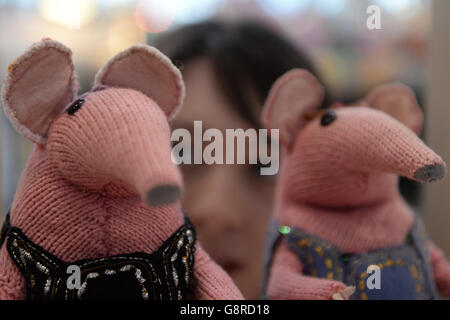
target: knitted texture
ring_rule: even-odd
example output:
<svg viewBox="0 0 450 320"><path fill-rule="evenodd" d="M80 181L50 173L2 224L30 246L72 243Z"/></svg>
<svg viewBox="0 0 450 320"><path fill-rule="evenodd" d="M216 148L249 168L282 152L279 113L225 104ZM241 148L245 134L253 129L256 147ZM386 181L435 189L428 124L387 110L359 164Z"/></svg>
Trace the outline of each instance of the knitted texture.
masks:
<svg viewBox="0 0 450 320"><path fill-rule="evenodd" d="M100 84L93 91L86 94L78 102L79 109L71 113L56 113L48 131L48 138L35 147L24 171L11 208L11 224L21 229L30 240L65 262L139 252L153 253L184 223L184 216L179 201L172 197L165 203L155 206L145 205L155 198L150 191L163 187L171 186L170 191L182 189L182 178L179 170L171 161L170 130L166 115L175 112L174 105L167 102L166 109L162 109L154 99L133 88L119 88ZM194 296L203 299L213 299L244 298L229 277L199 245L195 254L194 271L195 285ZM26 297L25 280L17 267L12 261L4 244L0 251L0 299L22 299ZM133 59L133 52L139 52L138 60L142 62L142 45L135 50L128 50L127 59ZM160 67L158 72L170 72L170 69ZM144 51L155 55L156 49ZM174 97L180 97L183 93L177 92ZM23 81L13 77L10 81ZM10 104L12 111L16 105ZM49 124L44 122L41 127Z"/></svg>
<svg viewBox="0 0 450 320"><path fill-rule="evenodd" d="M207 252L198 244L195 255L194 274L196 283L195 287L194 298L201 300L240 300L244 299L240 291L235 286L225 271L211 259Z"/></svg>
<svg viewBox="0 0 450 320"><path fill-rule="evenodd" d="M146 96L134 90L117 88L97 91L84 97L86 101L80 110L73 117L65 113L55 121L51 129L47 148L50 154L58 154L50 159L62 174L74 184L97 190L107 187L111 180L126 181L131 185L136 187L138 193L143 196L149 188L163 183L181 185L181 177L179 171L175 170L171 160L170 131L165 115L159 107ZM157 146L158 151L149 150L149 146ZM110 192L125 192L120 188L116 188ZM153 172L150 177L142 172ZM135 107L141 105L146 107Z"/></svg>
<svg viewBox="0 0 450 320"><path fill-rule="evenodd" d="M301 96L297 92L309 92L311 96L321 97L322 91L311 76L295 70L285 75L274 85L265 108L265 123L272 130L271 123L278 123L280 132L293 135L284 145L284 155L277 186L274 213L274 217L282 225L294 226L331 243L346 253L363 253L370 250L398 245L404 242L414 222L414 212L403 200L398 190L398 175L422 182L438 180L446 174L446 165L443 160L423 143L414 132L386 113L366 106L354 107L338 107L327 113L319 113L304 120L310 106L303 101L318 100ZM297 257L282 240L275 249L267 289L268 296L277 299L330 299L334 293L347 287L343 283L301 275L302 265ZM376 102L387 109L396 107L397 98L403 99L404 114L408 115L414 107L410 92L397 85L391 89L395 94L395 100L388 96L390 104L386 104L381 95ZM448 288L450 281L448 271L450 266L443 255L434 250L433 259L436 280L441 287ZM298 105L305 105L302 111L292 107L297 113L291 114L288 122L285 114L276 114L288 109L285 104L296 105L298 99ZM286 86L282 86L296 77L303 79ZM293 127L291 119L300 119L297 128ZM389 96L389 86L378 91ZM418 119L410 122L414 128L419 128ZM414 109L414 115L420 114Z"/></svg>
<svg viewBox="0 0 450 320"><path fill-rule="evenodd" d="M446 259L445 255L443 254L442 250L432 243L430 250L430 257L433 268L434 277L437 285L439 289L446 297L450 297L450 265Z"/></svg>
<svg viewBox="0 0 450 320"><path fill-rule="evenodd" d="M413 178L416 171L427 165L437 164L445 166L442 160L432 151L411 131L385 113L365 107L352 107L336 109L337 120L328 127L322 127L319 119L315 119L301 131L294 143L292 150L285 158L280 171L278 196L275 213L281 224L296 225L309 232L333 243L345 252L357 253L381 247L391 246L403 242L413 223L413 213L400 196L397 186L397 174Z"/></svg>
<svg viewBox="0 0 450 320"><path fill-rule="evenodd" d="M343 283L336 281L317 278L303 275L302 272L302 266L297 256L293 255L291 251L284 242L280 242L276 249L273 259L269 277L267 293L269 297L273 299L292 300L330 300L333 294L347 288Z"/></svg>
<svg viewBox="0 0 450 320"><path fill-rule="evenodd" d="M5 112L12 124L21 134L35 143L42 144L46 142L48 127L41 124L51 121L54 115L60 112L64 106L76 97L79 86L72 61L70 49L60 43L44 37L42 41L34 44L21 56L8 66L8 73L2 87L3 106ZM15 81L15 79L24 77L25 81ZM46 83L46 86L37 86L36 83ZM53 81L47 81L50 76ZM25 96L23 91L29 91ZM29 108L31 103L34 108ZM28 71L33 68L32 72Z"/></svg>

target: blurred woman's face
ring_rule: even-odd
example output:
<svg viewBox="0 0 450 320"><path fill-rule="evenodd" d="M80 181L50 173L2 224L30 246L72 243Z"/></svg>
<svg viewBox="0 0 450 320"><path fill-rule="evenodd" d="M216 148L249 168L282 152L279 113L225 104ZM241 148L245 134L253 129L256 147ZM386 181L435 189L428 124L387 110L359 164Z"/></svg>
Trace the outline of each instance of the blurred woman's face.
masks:
<svg viewBox="0 0 450 320"><path fill-rule="evenodd" d="M258 166L249 164L195 164L181 166L185 181L184 207L196 227L199 241L212 258L229 273L246 298L251 299L259 298L262 270L262 256L267 223L271 212L274 177L260 175ZM183 74L186 85L186 97L183 109L173 122L173 129L184 128L190 130L193 138L193 122L201 119L203 131L212 128L220 129L225 136L225 129L243 128L244 130L255 127L241 116L225 97L220 85L215 78L210 62L206 58L193 61L186 65ZM261 102L255 101L255 107Z"/></svg>

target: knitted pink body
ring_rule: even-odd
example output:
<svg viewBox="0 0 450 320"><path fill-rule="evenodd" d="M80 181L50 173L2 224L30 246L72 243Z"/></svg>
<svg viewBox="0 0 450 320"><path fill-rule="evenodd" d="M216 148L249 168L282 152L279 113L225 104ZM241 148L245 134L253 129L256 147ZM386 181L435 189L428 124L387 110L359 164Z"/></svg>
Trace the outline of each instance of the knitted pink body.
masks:
<svg viewBox="0 0 450 320"><path fill-rule="evenodd" d="M264 120L268 128L279 128L285 155L280 171L274 216L281 225L296 226L337 246L344 253L363 253L370 250L398 245L403 243L413 224L414 218L412 209L403 200L398 190L398 174L422 182L438 180L446 174L446 166L442 159L422 143L413 131L419 132L421 125L421 114L413 95L406 87L399 85L389 85L374 89L365 101L360 102L361 107L339 107L334 109L336 120L325 126L320 124L322 118L311 116L311 112L319 105L324 91L313 75L302 70L292 70L285 75L274 85L265 107ZM275 299L325 299L340 298L347 299L350 291L344 283L302 275L302 266L297 256L281 240L274 254L267 291L269 297ZM435 281L444 294L450 295L450 265L440 250L432 244L431 257Z"/></svg>
<svg viewBox="0 0 450 320"><path fill-rule="evenodd" d="M136 252L152 253L185 222L178 198L182 185L180 172L170 159L170 129L167 121L178 109L183 98L184 88L179 73L162 54L150 47L136 46L112 59L96 77L97 88L83 97L85 101L81 109L73 115L61 112L68 104L76 99L76 86L69 50L55 41L46 39L34 46L12 66L3 93L5 109L12 122L20 132L37 144L24 172L11 209L11 224L19 228L34 242L64 261L73 261ZM226 273L212 261L204 250L198 244L195 255L194 274L196 280L195 299L239 299L243 297ZM22 299L26 296L24 279L3 245L0 254L0 299ZM34 95L28 99L27 94Z"/></svg>

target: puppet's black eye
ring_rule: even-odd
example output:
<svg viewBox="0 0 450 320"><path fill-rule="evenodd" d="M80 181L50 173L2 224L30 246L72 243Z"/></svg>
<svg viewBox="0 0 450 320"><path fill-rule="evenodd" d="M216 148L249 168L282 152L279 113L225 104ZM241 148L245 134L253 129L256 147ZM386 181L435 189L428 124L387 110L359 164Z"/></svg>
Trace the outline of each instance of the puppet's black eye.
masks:
<svg viewBox="0 0 450 320"><path fill-rule="evenodd" d="M69 115L73 115L81 108L85 101L83 98L81 98L77 100L68 108L67 112Z"/></svg>
<svg viewBox="0 0 450 320"><path fill-rule="evenodd" d="M333 110L327 110L325 114L322 117L320 122L321 126L327 126L329 125L337 119L337 115L335 111Z"/></svg>

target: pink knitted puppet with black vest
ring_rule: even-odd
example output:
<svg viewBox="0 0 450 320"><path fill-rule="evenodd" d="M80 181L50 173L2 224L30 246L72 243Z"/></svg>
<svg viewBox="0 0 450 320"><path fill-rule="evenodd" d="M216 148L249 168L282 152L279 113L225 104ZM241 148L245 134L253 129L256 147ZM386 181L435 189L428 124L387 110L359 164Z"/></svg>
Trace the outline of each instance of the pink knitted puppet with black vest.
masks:
<svg viewBox="0 0 450 320"><path fill-rule="evenodd" d="M2 90L2 100L6 114L18 132L36 144L24 172L9 214L2 231L0 258L0 299L97 299L106 298L145 299L241 299L242 295L227 274L214 262L196 241L195 230L181 209L179 199L182 187L182 176L171 160L170 130L168 122L180 109L184 96L184 85L180 73L164 55L154 48L144 45L136 45L112 58L98 73L92 90L77 98L78 86L69 49L54 40L44 39L32 46L10 66Z"/></svg>
<svg viewBox="0 0 450 320"><path fill-rule="evenodd" d="M420 182L432 182L443 178L447 171L445 162L424 144L416 135L421 129L422 114L412 91L400 84L385 85L373 89L364 100L353 106L334 107L323 111L316 111L323 98L323 88L314 76L304 70L297 69L286 73L274 85L266 102L262 120L269 129L279 129L280 139L284 152L277 189L274 219L268 247L272 254L269 260L266 294L271 299L431 299L440 297L438 291L450 296L450 266L443 254L427 237L420 219L401 197L398 188L398 176L404 176Z"/></svg>

